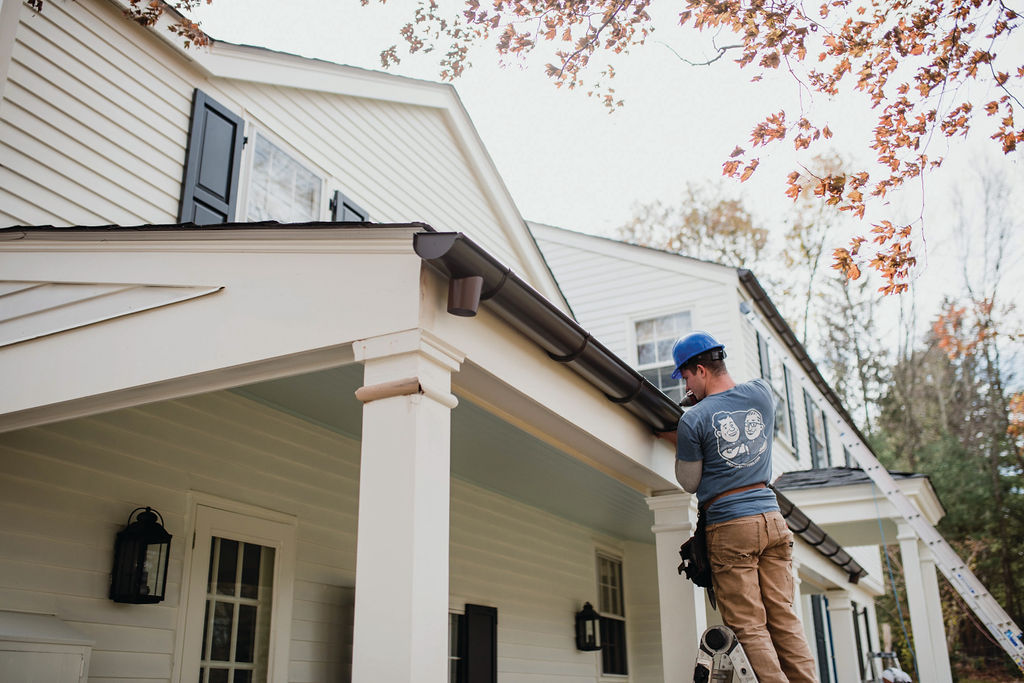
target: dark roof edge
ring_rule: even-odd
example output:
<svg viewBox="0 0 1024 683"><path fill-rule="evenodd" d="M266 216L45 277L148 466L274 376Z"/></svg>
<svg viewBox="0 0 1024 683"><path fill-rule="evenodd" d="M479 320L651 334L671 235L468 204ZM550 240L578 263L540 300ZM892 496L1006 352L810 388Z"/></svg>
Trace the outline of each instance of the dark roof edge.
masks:
<svg viewBox="0 0 1024 683"><path fill-rule="evenodd" d="M850 583L856 583L869 573L833 539L774 486L770 486L776 495L780 510L792 532L799 536L820 553L847 573Z"/></svg>
<svg viewBox="0 0 1024 683"><path fill-rule="evenodd" d="M769 323L782 338L815 385L830 404L850 426L856 435L870 452L878 459L866 437L862 434L853 418L849 414L842 402L822 375L804 347L751 270L741 268L737 270L740 279L750 292L756 302L765 312Z"/></svg>
<svg viewBox="0 0 1024 683"><path fill-rule="evenodd" d="M595 339L582 327L479 246L461 233L419 233L414 236L414 250L424 261L448 278L479 276L483 278L481 301L500 318L543 349L555 361L563 363L605 394L608 399L621 405L656 431L668 431L675 429L682 412L680 407L630 366ZM792 530L848 574L852 583L868 573L821 529L783 495L775 492Z"/></svg>
<svg viewBox="0 0 1024 683"><path fill-rule="evenodd" d="M316 230L401 228L435 232L434 228L423 222L395 223L368 223L323 221L299 223L282 223L275 221L239 222L202 225L191 223L149 224L133 226L108 225L86 226L18 226L0 227L0 241L13 234L23 233L38 236L97 233L108 234L138 234L154 232L172 232L176 233L197 232L206 234L230 231L254 231L312 229Z"/></svg>

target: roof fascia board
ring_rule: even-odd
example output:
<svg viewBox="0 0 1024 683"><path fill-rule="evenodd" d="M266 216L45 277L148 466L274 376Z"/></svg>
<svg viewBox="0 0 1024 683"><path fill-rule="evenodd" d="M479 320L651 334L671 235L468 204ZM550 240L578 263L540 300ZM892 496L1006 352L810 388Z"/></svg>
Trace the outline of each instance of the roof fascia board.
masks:
<svg viewBox="0 0 1024 683"><path fill-rule="evenodd" d="M698 269L699 277L722 284L734 284L737 270L733 267L704 261L683 255L625 242L611 238L577 232L543 224L531 223L530 227L538 237L567 246L589 251L620 260L628 260L647 266L678 273L691 274L693 269Z"/></svg>

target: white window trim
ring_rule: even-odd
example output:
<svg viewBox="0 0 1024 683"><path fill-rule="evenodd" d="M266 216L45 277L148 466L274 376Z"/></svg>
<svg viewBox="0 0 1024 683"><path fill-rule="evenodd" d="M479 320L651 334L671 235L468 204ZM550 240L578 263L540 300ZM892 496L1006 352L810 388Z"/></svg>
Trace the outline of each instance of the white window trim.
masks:
<svg viewBox="0 0 1024 683"><path fill-rule="evenodd" d="M663 307L639 313L634 313L627 317L626 323L627 327L626 336L628 347L628 359L634 369L639 368L638 348L636 332L636 324L640 321L682 313L689 313L691 320L691 326L693 330L702 330L699 317L695 308L681 308L677 305L669 307Z"/></svg>
<svg viewBox="0 0 1024 683"><path fill-rule="evenodd" d="M322 221L330 219L329 199L328 184L332 178L330 174L279 136L274 134L270 128L247 116L248 112L243 112L246 141L244 146L239 177L239 187L238 208L236 212L236 220L243 222L247 221L252 169L255 150L255 139L257 134L261 135L290 156L298 163L320 179L320 193L318 213L313 220Z"/></svg>
<svg viewBox="0 0 1024 683"><path fill-rule="evenodd" d="M295 573L297 518L286 514L197 492L188 492L186 517L186 545L179 600L174 663L172 679L176 683L191 683L199 666L202 635L202 621L206 600L206 587L209 564L209 536L214 535L275 548L275 559L267 669L269 683L287 683L288 673Z"/></svg>

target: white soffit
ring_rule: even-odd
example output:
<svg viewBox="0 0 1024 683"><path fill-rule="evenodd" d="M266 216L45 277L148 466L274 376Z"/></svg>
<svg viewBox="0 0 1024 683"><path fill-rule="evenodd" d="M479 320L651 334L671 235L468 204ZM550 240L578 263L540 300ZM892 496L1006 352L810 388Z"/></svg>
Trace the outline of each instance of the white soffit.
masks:
<svg viewBox="0 0 1024 683"><path fill-rule="evenodd" d="M0 348L42 337L204 296L222 290L221 286L174 286L133 283L83 283L12 281L0 280Z"/></svg>

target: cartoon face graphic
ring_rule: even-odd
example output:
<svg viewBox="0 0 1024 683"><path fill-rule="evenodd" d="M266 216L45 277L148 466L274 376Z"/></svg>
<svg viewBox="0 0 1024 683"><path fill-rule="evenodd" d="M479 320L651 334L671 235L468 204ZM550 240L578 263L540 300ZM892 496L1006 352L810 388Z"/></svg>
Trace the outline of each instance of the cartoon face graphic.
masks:
<svg viewBox="0 0 1024 683"><path fill-rule="evenodd" d="M760 436L763 431L764 427L763 419L760 413L756 410L751 410L746 413L744 424L744 434L748 440L753 440Z"/></svg>
<svg viewBox="0 0 1024 683"><path fill-rule="evenodd" d="M733 411L721 411L714 414L712 418L719 456L728 463L730 467L743 468L753 465L759 461L762 455L768 451L769 443L764 418L756 408Z"/></svg>
<svg viewBox="0 0 1024 683"><path fill-rule="evenodd" d="M740 435L740 431L738 426L734 420L730 415L726 414L718 423L720 430L716 430L717 434L730 443L736 442Z"/></svg>

